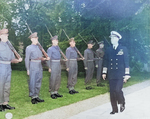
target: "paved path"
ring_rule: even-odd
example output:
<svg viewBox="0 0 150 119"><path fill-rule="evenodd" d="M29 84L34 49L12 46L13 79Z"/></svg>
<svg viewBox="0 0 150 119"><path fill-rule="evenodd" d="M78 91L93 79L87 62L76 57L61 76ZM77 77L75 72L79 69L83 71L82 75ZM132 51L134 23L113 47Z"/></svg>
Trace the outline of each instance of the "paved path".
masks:
<svg viewBox="0 0 150 119"><path fill-rule="evenodd" d="M108 114L111 112L111 107L110 102L99 106L94 108L80 113L69 118L70 119L150 119L150 86L149 86L145 88L140 90L133 93L131 93L125 96L126 102L126 110L125 108L124 112L120 112L117 114L112 115ZM148 83L150 83L149 81ZM128 89L127 87L126 89Z"/></svg>
<svg viewBox="0 0 150 119"><path fill-rule="evenodd" d="M109 93L107 93L103 95L98 96L82 101L66 106L56 109L49 111L33 116L31 116L24 119L51 119L49 118L56 119L150 119L150 80L149 80L142 83L136 84L123 89L125 95L126 103L126 108L124 112L113 115L110 115L111 107L109 99Z"/></svg>

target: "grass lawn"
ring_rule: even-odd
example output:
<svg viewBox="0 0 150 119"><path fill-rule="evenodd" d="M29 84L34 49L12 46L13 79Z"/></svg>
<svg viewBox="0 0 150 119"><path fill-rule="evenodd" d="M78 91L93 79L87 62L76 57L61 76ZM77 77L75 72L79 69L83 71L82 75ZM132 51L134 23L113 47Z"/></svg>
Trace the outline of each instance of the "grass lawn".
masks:
<svg viewBox="0 0 150 119"><path fill-rule="evenodd" d="M29 93L28 89L28 85L27 81L29 77L26 75L26 71L12 71L11 91L10 96L10 103L8 103L12 106L15 106L16 109L14 110L7 110L4 112L0 112L0 119L4 119L6 113L10 112L13 114L13 118L16 119L22 119L29 116L34 115L50 110L61 107L67 105L83 100L102 94L103 94L109 91L108 85L107 81L102 81L105 86L106 87L97 87L95 81L96 83L96 79L94 77L92 82L94 89L90 90L86 90L84 84L84 75L82 74L81 73L79 77L78 75L78 81L75 88L78 92L79 90L79 94L71 95L68 93L68 89L66 88L67 82L67 74L64 70L62 73L61 86L59 90L59 93L63 95L63 98L53 99L50 98L50 93L48 92L49 88L49 78L50 74L46 71L43 72L43 77L41 89L40 94L40 98L44 99L45 101L44 103L40 103L35 105L31 104L31 99L32 98L28 97ZM136 83L142 82L142 81L150 79L150 74L148 73L135 73L131 75L133 77L123 86L126 87L132 85Z"/></svg>

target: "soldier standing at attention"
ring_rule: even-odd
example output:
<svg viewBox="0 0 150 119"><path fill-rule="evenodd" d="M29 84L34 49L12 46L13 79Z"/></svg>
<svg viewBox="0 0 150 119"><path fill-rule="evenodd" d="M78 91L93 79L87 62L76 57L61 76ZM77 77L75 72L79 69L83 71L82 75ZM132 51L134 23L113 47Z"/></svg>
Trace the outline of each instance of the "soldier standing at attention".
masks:
<svg viewBox="0 0 150 119"><path fill-rule="evenodd" d="M58 93L59 87L60 89L61 79L61 66L60 61L61 57L60 50L58 46L58 36L55 36L51 38L52 42L52 46L48 48L47 53L50 58L50 59L47 63L49 68L49 72L51 72L51 76L49 82L50 82L49 86L50 84L50 89L51 97L52 99L56 99L58 97L63 97L63 95L61 95Z"/></svg>
<svg viewBox="0 0 150 119"><path fill-rule="evenodd" d="M10 48L9 47L7 43L8 41L8 29L4 29L0 30L0 112L5 111L5 109L10 109L8 110L15 109L15 107L10 107L12 106L8 105L9 100L10 90L11 74L11 63L18 63L22 61L22 58L16 59L14 54Z"/></svg>
<svg viewBox="0 0 150 119"><path fill-rule="evenodd" d="M67 88L69 89L69 93L72 94L79 93L79 92L74 90L75 85L77 82L77 77L78 69L77 60L78 56L77 55L77 51L75 45L76 44L74 40L74 38L70 38L72 39L69 39L70 48L69 46L66 50L66 56L68 60L66 63L67 69L66 69L68 72L68 81Z"/></svg>
<svg viewBox="0 0 150 119"><path fill-rule="evenodd" d="M91 90L92 89L91 85L92 77L93 79L94 67L94 62L95 58L94 60L94 54L92 50L91 50L94 44L93 40L91 40L87 43L88 47L84 52L84 59L85 57L84 62L85 70L86 70L85 85L87 90Z"/></svg>
<svg viewBox="0 0 150 119"><path fill-rule="evenodd" d="M99 49L96 50L96 54L98 57L99 58L96 62L97 73L96 76L97 81L95 82L97 82L97 86L99 86L103 87L105 85L101 84L102 68L103 61L104 51L104 42L102 41L98 43L99 45Z"/></svg>
<svg viewBox="0 0 150 119"><path fill-rule="evenodd" d="M120 104L120 112L123 112L125 108L125 99L122 91L123 83L124 82L128 82L126 81L130 78L129 73L129 63L127 49L126 47L122 46L118 43L119 41L122 37L118 32L114 31L112 31L110 36L111 40L112 46L107 49L104 56L103 74L102 76L105 81L106 77L109 81L110 93L110 97L112 109L112 112L109 114L113 114L118 113L118 108L117 103Z"/></svg>
<svg viewBox="0 0 150 119"><path fill-rule="evenodd" d="M38 44L38 39L37 32L36 32L32 34L28 37L31 39L32 44L26 47L25 60L25 64L27 71L27 76L28 74L30 79L29 82L29 97L31 97L31 103L33 104L37 104L39 102L44 102L44 100L39 98L39 94L41 86L41 82L43 77L43 70L41 62L41 60L49 60L49 56L47 59L43 57L42 51L39 48L37 44Z"/></svg>

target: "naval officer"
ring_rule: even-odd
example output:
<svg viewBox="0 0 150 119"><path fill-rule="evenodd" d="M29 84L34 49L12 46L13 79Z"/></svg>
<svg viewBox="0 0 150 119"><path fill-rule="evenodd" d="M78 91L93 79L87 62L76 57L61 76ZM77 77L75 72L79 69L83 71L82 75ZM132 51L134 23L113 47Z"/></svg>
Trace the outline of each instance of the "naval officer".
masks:
<svg viewBox="0 0 150 119"><path fill-rule="evenodd" d="M129 62L127 48L123 46L122 46L118 43L119 41L122 37L119 33L115 31L111 31L111 36L110 34L111 42L112 46L108 48L107 49L104 56L103 73L103 75L102 76L105 81L106 77L109 81L110 93L110 97L112 109L112 112L109 114L113 114L118 113L118 108L117 103L120 104L120 112L123 112L125 108L125 100L122 89L123 85L123 82L128 82L126 81L130 78L129 69Z"/></svg>

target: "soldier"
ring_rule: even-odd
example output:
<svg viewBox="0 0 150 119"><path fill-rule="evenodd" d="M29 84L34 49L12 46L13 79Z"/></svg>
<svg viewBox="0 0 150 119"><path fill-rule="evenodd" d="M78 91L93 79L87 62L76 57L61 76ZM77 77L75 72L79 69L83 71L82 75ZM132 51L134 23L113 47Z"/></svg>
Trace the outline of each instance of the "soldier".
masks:
<svg viewBox="0 0 150 119"><path fill-rule="evenodd" d="M109 114L113 114L118 113L118 108L117 103L120 104L120 112L123 112L125 108L125 99L122 91L123 83L124 82L128 82L126 81L130 78L129 73L129 63L127 49L126 47L122 46L118 43L119 41L122 37L118 32L114 31L112 31L110 36L111 40L112 46L107 49L105 53L104 60L103 74L102 76L105 81L106 77L109 81L110 93L110 97L112 109L112 112Z"/></svg>
<svg viewBox="0 0 150 119"><path fill-rule="evenodd" d="M91 50L94 44L93 40L91 40L87 43L88 47L84 52L84 59L85 57L84 64L86 72L85 85L87 90L91 90L92 89L91 85L91 81L93 77L94 69L94 62L95 58L94 60L94 54L92 50Z"/></svg>
<svg viewBox="0 0 150 119"><path fill-rule="evenodd" d="M59 37L55 36L51 38L52 42L52 46L48 48L47 52L49 57L50 57L50 59L47 63L49 68L49 72L51 72L51 76L49 82L50 82L49 86L50 84L50 89L51 97L52 99L56 99L58 97L63 97L63 95L61 95L58 93L59 87L60 89L61 77L61 66L60 61L61 57L60 50L58 46L58 38Z"/></svg>
<svg viewBox="0 0 150 119"><path fill-rule="evenodd" d="M77 82L78 65L77 64L77 51L75 45L76 44L74 40L74 38L70 38L72 39L69 39L70 48L69 46L66 50L66 56L68 60L66 63L67 69L66 69L68 72L68 81L67 88L69 89L69 93L72 94L79 93L79 92L74 90L74 87Z"/></svg>
<svg viewBox="0 0 150 119"><path fill-rule="evenodd" d="M16 59L14 54L10 48L9 47L7 43L8 41L8 29L4 29L0 30L0 111L5 111L5 109L10 109L8 110L15 109L15 107L12 107L8 104L9 100L10 90L11 74L11 63L18 63L22 61L22 58Z"/></svg>
<svg viewBox="0 0 150 119"><path fill-rule="evenodd" d="M96 62L97 73L96 76L97 81L95 82L97 82L97 86L101 86L102 87L106 85L101 84L101 78L102 74L101 76L102 72L102 67L104 52L104 42L102 41L98 43L99 45L99 49L96 50L96 54L99 58Z"/></svg>
<svg viewBox="0 0 150 119"><path fill-rule="evenodd" d="M38 44L38 39L37 32L36 32L32 34L28 37L31 39L32 44L26 47L25 60L25 64L27 71L27 76L28 74L30 79L29 82L29 97L31 97L31 103L33 104L37 104L39 102L44 102L44 100L39 98L39 94L41 86L41 82L43 77L43 70L41 62L42 59L42 61L45 60L49 60L49 56L48 58L44 58L42 52L39 48L37 44Z"/></svg>

